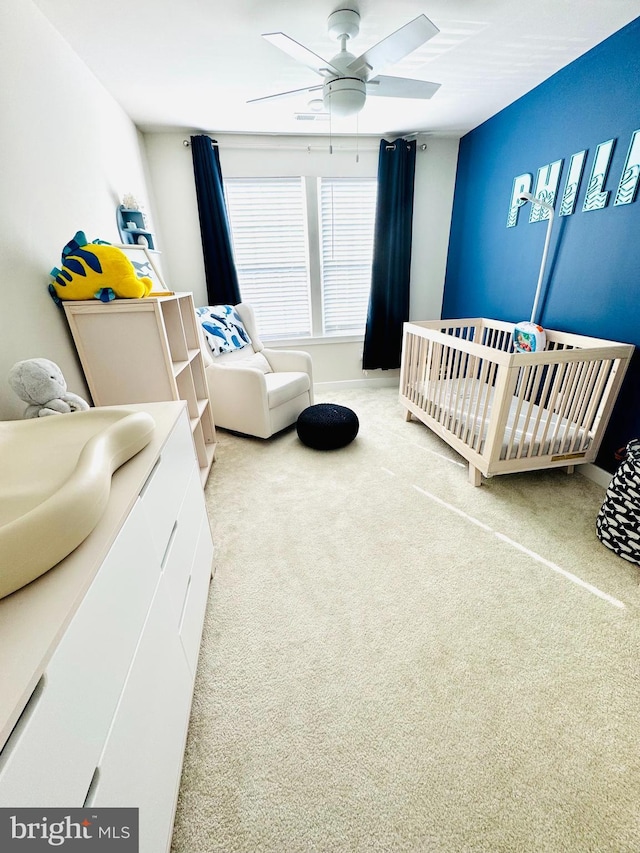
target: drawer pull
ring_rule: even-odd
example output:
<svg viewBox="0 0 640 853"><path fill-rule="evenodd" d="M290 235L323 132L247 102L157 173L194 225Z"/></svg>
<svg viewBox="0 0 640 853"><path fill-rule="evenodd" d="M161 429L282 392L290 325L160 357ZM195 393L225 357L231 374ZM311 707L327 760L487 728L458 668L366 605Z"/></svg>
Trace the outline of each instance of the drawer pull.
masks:
<svg viewBox="0 0 640 853"><path fill-rule="evenodd" d="M183 629L183 625L185 617L189 595L192 576L190 575L188 579L179 621L178 633L181 634Z"/></svg>
<svg viewBox="0 0 640 853"><path fill-rule="evenodd" d="M143 497L151 482L154 477L157 470L161 463L162 459L162 455L159 455L152 469L139 492L139 496Z"/></svg>
<svg viewBox="0 0 640 853"><path fill-rule="evenodd" d="M14 747L19 741L22 733L26 727L33 714L46 685L47 677L44 673L37 683L13 728L0 754L0 774Z"/></svg>
<svg viewBox="0 0 640 853"><path fill-rule="evenodd" d="M99 767L96 767L93 774L85 799L83 804L83 808L86 808L92 806L95 795L95 792L99 781L100 773Z"/></svg>
<svg viewBox="0 0 640 853"><path fill-rule="evenodd" d="M178 520L176 520L171 531L170 536L161 561L161 571L164 571L165 567L167 561L176 535L178 524Z"/></svg>

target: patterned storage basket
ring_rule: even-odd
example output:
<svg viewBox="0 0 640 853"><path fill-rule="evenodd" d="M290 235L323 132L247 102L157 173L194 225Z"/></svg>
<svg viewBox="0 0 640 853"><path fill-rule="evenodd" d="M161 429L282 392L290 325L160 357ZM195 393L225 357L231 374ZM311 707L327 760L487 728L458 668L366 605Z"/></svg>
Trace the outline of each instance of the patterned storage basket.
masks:
<svg viewBox="0 0 640 853"><path fill-rule="evenodd" d="M626 560L640 565L640 439L634 439L627 444L625 457L612 479L606 493L604 501L596 521L596 532L602 543Z"/></svg>

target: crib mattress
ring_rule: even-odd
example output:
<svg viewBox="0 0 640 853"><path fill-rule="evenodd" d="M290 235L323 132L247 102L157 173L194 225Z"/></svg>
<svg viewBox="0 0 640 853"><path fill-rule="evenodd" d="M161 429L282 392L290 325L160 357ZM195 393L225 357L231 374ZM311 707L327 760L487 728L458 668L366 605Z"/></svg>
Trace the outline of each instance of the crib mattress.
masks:
<svg viewBox="0 0 640 853"><path fill-rule="evenodd" d="M556 455L584 451L589 447L592 437L588 431L554 412L536 404L520 400L513 395L501 444L500 460L549 455ZM463 379L451 381L438 380L427 383L418 383L415 388L423 399L421 407L428 415L482 454L484 450L494 398L494 388L475 379Z"/></svg>

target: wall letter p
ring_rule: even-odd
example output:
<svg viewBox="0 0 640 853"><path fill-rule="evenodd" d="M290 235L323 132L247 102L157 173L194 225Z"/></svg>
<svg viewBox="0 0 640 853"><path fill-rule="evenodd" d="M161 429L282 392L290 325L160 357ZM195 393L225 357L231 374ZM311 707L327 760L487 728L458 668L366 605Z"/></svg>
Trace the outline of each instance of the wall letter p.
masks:
<svg viewBox="0 0 640 853"><path fill-rule="evenodd" d="M521 205L517 200L520 193L525 192L530 192L533 179L531 173L525 173L514 178L507 222L507 227L512 227L516 225L518 220L518 212Z"/></svg>

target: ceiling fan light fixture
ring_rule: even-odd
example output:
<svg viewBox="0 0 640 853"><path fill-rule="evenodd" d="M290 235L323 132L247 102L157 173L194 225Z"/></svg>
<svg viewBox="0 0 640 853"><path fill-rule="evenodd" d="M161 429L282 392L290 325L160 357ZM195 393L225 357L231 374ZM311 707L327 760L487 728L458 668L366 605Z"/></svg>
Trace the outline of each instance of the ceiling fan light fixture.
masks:
<svg viewBox="0 0 640 853"><path fill-rule="evenodd" d="M343 77L325 83L323 90L323 102L326 109L335 117L346 117L360 112L364 106L366 99L366 83L359 78Z"/></svg>

